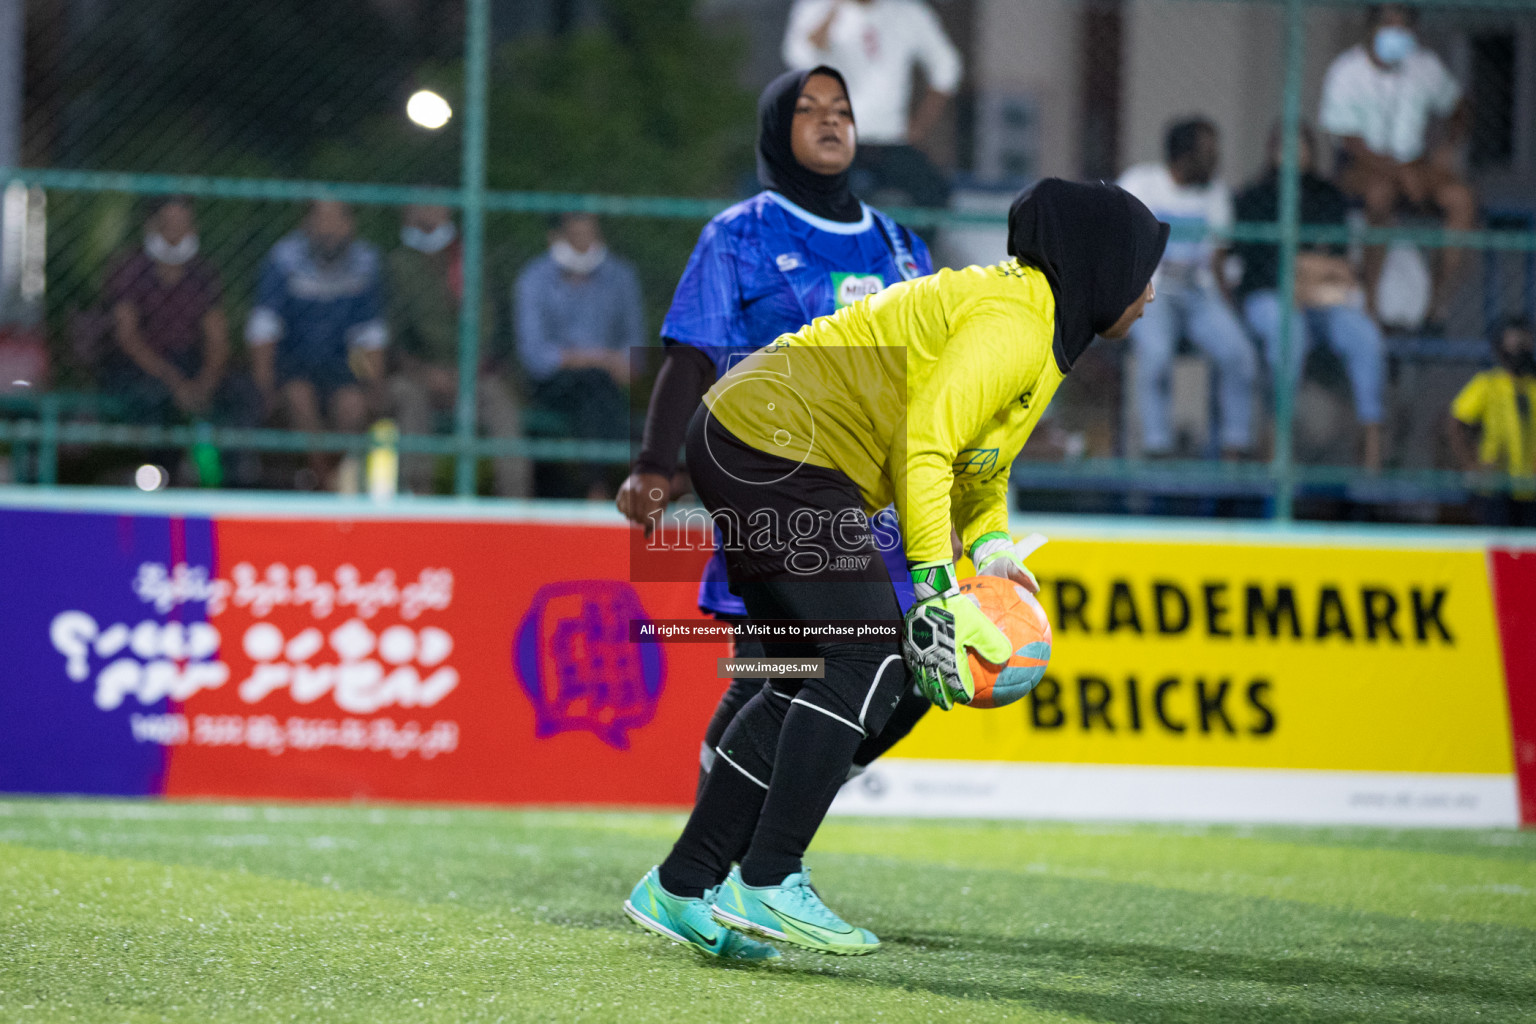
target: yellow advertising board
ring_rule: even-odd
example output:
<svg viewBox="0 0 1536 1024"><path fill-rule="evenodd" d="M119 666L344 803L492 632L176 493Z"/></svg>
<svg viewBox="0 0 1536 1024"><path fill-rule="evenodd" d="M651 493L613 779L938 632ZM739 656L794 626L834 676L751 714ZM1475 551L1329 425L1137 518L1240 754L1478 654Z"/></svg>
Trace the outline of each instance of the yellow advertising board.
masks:
<svg viewBox="0 0 1536 1024"><path fill-rule="evenodd" d="M933 712L892 754L906 759L1509 775L1513 769L1507 700L1484 550L1417 549L1281 543L1062 538L1030 558L1055 635L1049 671L1033 694L1004 709Z"/></svg>

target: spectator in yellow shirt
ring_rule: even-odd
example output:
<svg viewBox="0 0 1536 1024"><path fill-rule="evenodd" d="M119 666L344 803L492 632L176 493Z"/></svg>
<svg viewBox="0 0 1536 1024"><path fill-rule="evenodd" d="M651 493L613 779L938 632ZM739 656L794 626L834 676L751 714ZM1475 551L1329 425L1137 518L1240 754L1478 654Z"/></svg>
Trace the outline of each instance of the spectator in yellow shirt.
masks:
<svg viewBox="0 0 1536 1024"><path fill-rule="evenodd" d="M1515 319L1506 323L1492 339L1498 365L1475 375L1454 399L1451 408L1450 439L1463 469L1504 472L1515 479L1509 490L1474 498L1484 525L1536 527L1536 343L1530 322Z"/></svg>

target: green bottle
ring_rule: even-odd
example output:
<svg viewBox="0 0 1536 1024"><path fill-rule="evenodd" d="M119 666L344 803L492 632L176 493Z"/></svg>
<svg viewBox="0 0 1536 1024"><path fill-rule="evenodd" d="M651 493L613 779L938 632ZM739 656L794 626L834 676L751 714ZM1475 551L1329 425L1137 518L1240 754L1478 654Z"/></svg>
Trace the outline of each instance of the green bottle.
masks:
<svg viewBox="0 0 1536 1024"><path fill-rule="evenodd" d="M219 488L222 484L222 464L219 451L212 441L212 428L207 422L198 422L195 426L194 442L191 451L192 460L197 474L199 486L203 488Z"/></svg>

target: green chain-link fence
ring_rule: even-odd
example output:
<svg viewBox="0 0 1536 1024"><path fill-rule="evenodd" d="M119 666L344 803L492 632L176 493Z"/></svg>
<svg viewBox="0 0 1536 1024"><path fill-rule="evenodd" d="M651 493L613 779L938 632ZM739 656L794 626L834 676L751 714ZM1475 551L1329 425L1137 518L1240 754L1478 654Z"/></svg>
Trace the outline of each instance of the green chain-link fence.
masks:
<svg viewBox="0 0 1536 1024"><path fill-rule="evenodd" d="M466 496L483 487L484 464L498 457L627 464L629 441L582 439L530 412L521 433L482 433L476 377L491 367L517 390L513 286L519 268L543 250L549 215L573 210L602 214L610 246L638 267L651 335L702 223L745 189L753 125L751 94L737 75L752 46L701 24L687 0L610 2L554 31L521 32L492 0L236 4L0 0L25 14L15 76L23 83L4 195L4 258L12 269L0 314L0 436L17 482L117 481L145 452L167 459L212 452L224 481L245 486L288 486L305 452L362 452L375 442L366 434L302 431L276 425L247 387L196 408L145 411L113 384L122 361L115 338L113 278L166 197L188 197L206 264L215 270L237 380L250 378L243 342L264 259L316 199L350 204L359 234L386 255L397 246L403 210L425 204L451 208L462 240L462 285L456 300L458 397L423 431L406 433L397 446L453 464L441 487ZM1425 43L1444 48L1448 26L1459 32L1451 62L1472 103L1461 168L1479 187L1478 230L1446 233L1439 219L1410 213L1389 227L1305 225L1296 171L1302 124L1316 121L1325 69L1363 30L1363 6L1291 0L1087 0L1057 4L1074 19L1097 16L1098 34L1071 34L1089 100L1112 78L1118 126L1037 89L1042 146L1064 120L1075 150L1068 173L1110 175L1158 153L1167 120L1210 111L1223 128L1223 175L1235 185L1260 172L1270 124L1282 126L1277 219L1236 223L1222 243L1278 242L1278 293L1292 293L1299 252L1323 243L1352 249L1357 264L1376 245L1415 255L1421 268L1445 248L1466 252L1446 316L1389 334L1384 468L1366 474L1356 465L1346 386L1337 364L1299 378L1259 370L1258 427L1246 461L1216 460L1207 405L1218 384L1195 373L1181 394L1202 434L1156 461L1137 454L1127 363L1106 346L1104 377L1069 381L1058 414L1014 472L1021 486L1083 509L1106 493L1132 511L1257 509L1285 520L1318 495L1401 509L1465 500L1470 483L1444 450L1443 413L1456 386L1487 360L1486 329L1503 317L1536 309L1535 6L1514 0L1418 5ZM931 238L941 259L967 257L965 237L998 229L996 203L890 211ZM972 181L981 179L990 75L983 43L965 47L973 86L957 108ZM1008 17L1045 24L1044 6L958 0L975 23ZM423 128L404 117L408 98L424 89L444 98L452 115L441 128ZM1474 482L1482 492L1519 488L1520 479L1491 471ZM1297 335L1290 303L1278 304L1283 352ZM1064 170L1032 157L1002 178ZM1175 240L1200 240L1207 229L1175 224ZM1101 168L1078 152L1116 155Z"/></svg>

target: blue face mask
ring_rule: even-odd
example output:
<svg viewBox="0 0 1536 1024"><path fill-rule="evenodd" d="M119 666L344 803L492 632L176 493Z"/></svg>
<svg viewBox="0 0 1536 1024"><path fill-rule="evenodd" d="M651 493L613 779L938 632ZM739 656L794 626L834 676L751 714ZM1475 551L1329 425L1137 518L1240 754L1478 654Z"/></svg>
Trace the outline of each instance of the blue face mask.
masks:
<svg viewBox="0 0 1536 1024"><path fill-rule="evenodd" d="M1382 63L1389 65L1398 65L1417 50L1417 39L1410 29L1399 26L1384 26L1376 30L1373 41L1373 49L1376 56Z"/></svg>

